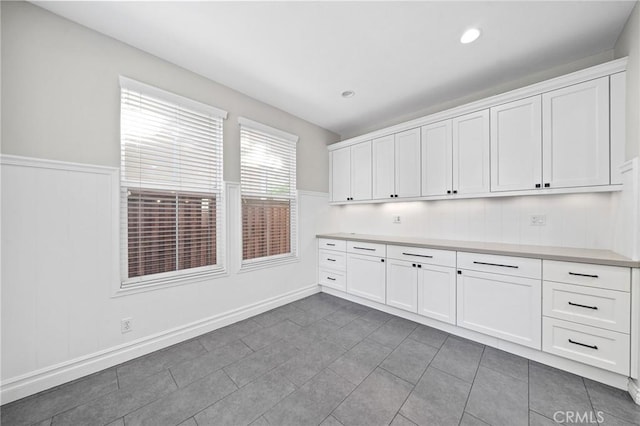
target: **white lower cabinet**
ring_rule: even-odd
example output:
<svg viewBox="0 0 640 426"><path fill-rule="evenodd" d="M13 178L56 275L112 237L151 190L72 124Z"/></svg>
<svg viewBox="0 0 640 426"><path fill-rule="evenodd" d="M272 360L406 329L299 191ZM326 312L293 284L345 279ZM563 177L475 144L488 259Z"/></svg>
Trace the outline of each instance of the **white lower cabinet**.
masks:
<svg viewBox="0 0 640 426"><path fill-rule="evenodd" d="M457 325L465 328L537 349L541 349L541 280L528 278L467 270L460 270L457 276Z"/></svg>
<svg viewBox="0 0 640 426"><path fill-rule="evenodd" d="M452 267L446 267L426 264L422 264L418 271L418 314L448 323L456 325L456 270Z"/></svg>
<svg viewBox="0 0 640 426"><path fill-rule="evenodd" d="M417 264L412 262L392 259L388 259L386 272L387 276L386 283L386 304L397 308L416 313L418 309L417 296L418 271Z"/></svg>
<svg viewBox="0 0 640 426"><path fill-rule="evenodd" d="M353 240L319 239L318 262L319 284L399 309L555 355L627 376L631 373L633 324L631 268L491 254L485 254L412 246L405 246Z"/></svg>
<svg viewBox="0 0 640 426"><path fill-rule="evenodd" d="M317 242L319 247L318 254L318 280L321 285L342 291L346 291L346 241L327 239L321 239Z"/></svg>
<svg viewBox="0 0 640 426"><path fill-rule="evenodd" d="M349 253L347 255L347 287L346 291L351 294L381 303L385 303L385 296L386 266L384 257L372 256Z"/></svg>
<svg viewBox="0 0 640 426"><path fill-rule="evenodd" d="M630 351L630 338L628 334L620 333L553 318L543 317L543 350L550 353L625 375L629 375Z"/></svg>

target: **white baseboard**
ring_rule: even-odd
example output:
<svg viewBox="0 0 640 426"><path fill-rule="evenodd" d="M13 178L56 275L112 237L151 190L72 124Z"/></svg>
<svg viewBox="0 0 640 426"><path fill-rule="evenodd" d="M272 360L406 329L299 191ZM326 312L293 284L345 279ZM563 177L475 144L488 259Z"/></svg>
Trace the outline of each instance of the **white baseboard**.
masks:
<svg viewBox="0 0 640 426"><path fill-rule="evenodd" d="M258 314L319 292L321 288L316 284L281 295L207 318L107 349L3 381L0 385L0 403L5 404L16 400L65 383L102 370L198 336Z"/></svg>
<svg viewBox="0 0 640 426"><path fill-rule="evenodd" d="M631 378L629 378L628 385L628 392L630 395L632 399L636 404L640 405L640 384L635 380Z"/></svg>
<svg viewBox="0 0 640 426"><path fill-rule="evenodd" d="M630 389L630 382L628 377L561 357L538 350L520 345L446 323L365 299L337 290L323 286L321 291L339 297L370 307L428 326L444 331L450 334L478 342L485 345L497 348L516 355L578 375L624 390Z"/></svg>

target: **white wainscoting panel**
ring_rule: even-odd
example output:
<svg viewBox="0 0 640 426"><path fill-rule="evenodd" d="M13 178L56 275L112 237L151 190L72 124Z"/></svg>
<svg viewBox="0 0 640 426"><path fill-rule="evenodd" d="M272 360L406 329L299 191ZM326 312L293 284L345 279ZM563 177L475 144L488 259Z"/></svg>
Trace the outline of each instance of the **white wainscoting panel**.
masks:
<svg viewBox="0 0 640 426"><path fill-rule="evenodd" d="M614 222L611 208L613 193L583 193L575 194L426 201L398 202L394 203L330 206L331 232L350 232L368 234L405 236L453 240L483 241L507 243L606 249L612 249ZM546 215L546 226L532 226L529 219L533 215ZM394 224L392 218L397 215L401 218L401 224Z"/></svg>
<svg viewBox="0 0 640 426"><path fill-rule="evenodd" d="M240 243L239 202L230 202L227 207L227 255L230 272L227 276L112 298L112 287L119 281L118 225L118 169L11 156L1 156L2 228L2 284L1 399L5 403L100 370L317 292L316 264L317 260L315 234L320 231L318 217L327 210L328 194L299 191L299 262L236 274L239 259L232 259ZM127 317L133 318L133 331L121 335L120 320ZM237 184L228 184L228 199L236 200Z"/></svg>

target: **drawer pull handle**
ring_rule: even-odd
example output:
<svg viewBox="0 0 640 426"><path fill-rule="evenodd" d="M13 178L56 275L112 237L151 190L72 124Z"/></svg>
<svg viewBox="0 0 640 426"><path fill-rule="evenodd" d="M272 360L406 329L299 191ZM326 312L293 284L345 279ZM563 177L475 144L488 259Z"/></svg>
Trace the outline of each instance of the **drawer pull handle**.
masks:
<svg viewBox="0 0 640 426"><path fill-rule="evenodd" d="M371 251L376 251L376 249L374 248L369 248L363 247L353 246L354 249L364 250Z"/></svg>
<svg viewBox="0 0 640 426"><path fill-rule="evenodd" d="M433 256L429 255L424 255L409 253L404 252L401 254L405 255L419 257L429 258L433 258Z"/></svg>
<svg viewBox="0 0 640 426"><path fill-rule="evenodd" d="M335 246L335 244L333 243L326 243L327 246Z"/></svg>
<svg viewBox="0 0 640 426"><path fill-rule="evenodd" d="M331 277L327 277L327 279L332 281L336 281L336 279Z"/></svg>
<svg viewBox="0 0 640 426"><path fill-rule="evenodd" d="M585 274L579 273L569 272L569 275L578 276L593 278L598 278L598 275Z"/></svg>
<svg viewBox="0 0 640 426"><path fill-rule="evenodd" d="M335 262L337 260L335 259L327 258L328 262L329 261Z"/></svg>
<svg viewBox="0 0 640 426"><path fill-rule="evenodd" d="M499 267L514 268L516 269L520 267L516 265L509 265L492 263L475 261L472 263L480 265L496 266Z"/></svg>
<svg viewBox="0 0 640 426"><path fill-rule="evenodd" d="M569 305L578 307L590 309L594 310L598 310L598 307L596 306L591 306L574 303L570 301L568 301L568 303Z"/></svg>
<svg viewBox="0 0 640 426"><path fill-rule="evenodd" d="M574 341L570 339L568 339L568 342L573 344L589 348L596 350L598 350L598 347L595 345L590 345Z"/></svg>

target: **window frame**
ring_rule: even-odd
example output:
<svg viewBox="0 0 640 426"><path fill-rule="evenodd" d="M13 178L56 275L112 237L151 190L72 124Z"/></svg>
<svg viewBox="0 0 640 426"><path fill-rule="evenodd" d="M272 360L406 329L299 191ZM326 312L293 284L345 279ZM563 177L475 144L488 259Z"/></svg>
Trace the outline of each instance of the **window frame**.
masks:
<svg viewBox="0 0 640 426"><path fill-rule="evenodd" d="M137 187L129 186L123 178L123 134L122 117L120 121L120 170L118 178L118 234L120 241L118 245L120 252L120 262L119 285L113 296L117 296L179 285L201 282L207 279L227 275L226 241L226 187L222 174L224 167L223 157L224 139L224 121L227 117L226 111L120 75L120 118L123 111L123 91L128 90L138 92L146 96L152 97L171 104L177 108L182 108L208 115L219 121L220 137L214 143L219 144L216 148L220 154L219 171L219 180L213 192L187 190L177 191L160 183L149 185L141 182ZM128 211L128 203L127 199L129 190L142 191L175 191L177 206L180 195L194 195L200 193L209 196L213 195L216 199L216 264L144 275L129 277ZM180 257L176 252L176 268ZM176 248L179 243L179 238L176 233Z"/></svg>
<svg viewBox="0 0 640 426"><path fill-rule="evenodd" d="M300 140L298 136L281 130L244 117L238 117L240 145L241 150L240 161L240 173L242 177L242 153L243 127L250 131L262 133L268 137L291 143L293 147L293 163L294 187L290 192L291 198L281 198L291 200L292 205L289 218L290 228L290 252L279 254L254 258L245 260L244 258L243 221L243 193L242 178L240 179L239 190L239 248L238 252L240 265L239 273L286 264L299 262L299 192L295 186L297 186L297 142Z"/></svg>

